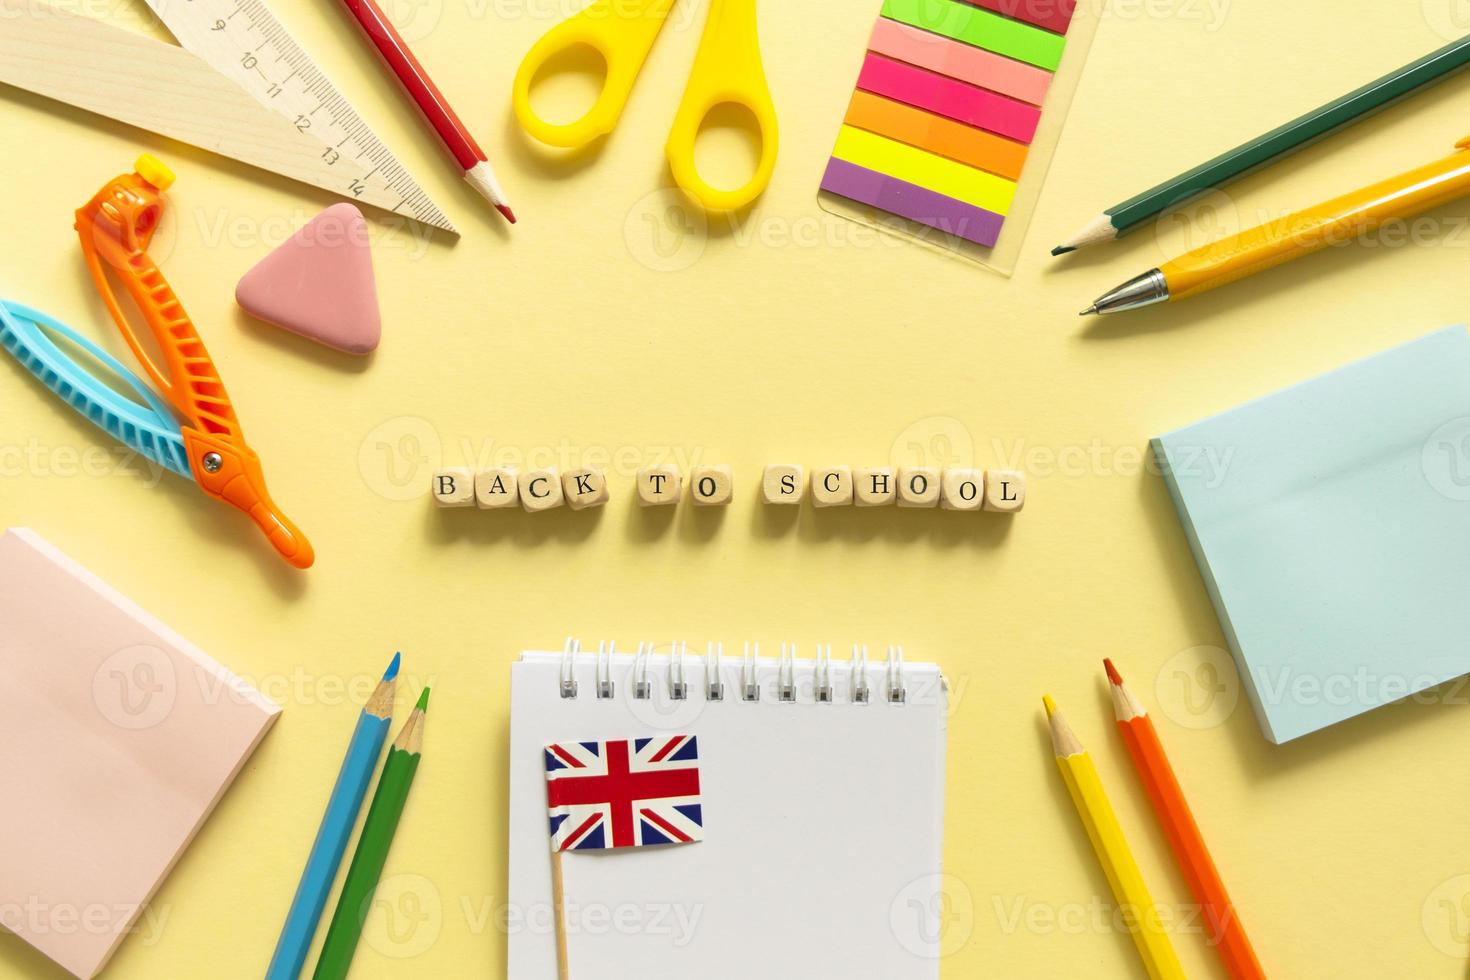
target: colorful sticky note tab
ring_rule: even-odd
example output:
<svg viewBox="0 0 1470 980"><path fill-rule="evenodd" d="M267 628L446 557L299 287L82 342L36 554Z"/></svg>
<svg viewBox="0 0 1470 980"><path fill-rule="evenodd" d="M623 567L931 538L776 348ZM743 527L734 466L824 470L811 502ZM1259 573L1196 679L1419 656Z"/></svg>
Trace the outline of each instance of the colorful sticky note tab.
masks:
<svg viewBox="0 0 1470 980"><path fill-rule="evenodd" d="M1026 143L1033 139L1041 116L1038 108L938 74L898 62L870 52L859 76L858 87L863 90L914 106L957 121Z"/></svg>
<svg viewBox="0 0 1470 980"><path fill-rule="evenodd" d="M843 126L833 153L833 157L886 174L901 174L910 182L963 202L1003 215L1008 211L1016 186L1014 182L902 143L852 127Z"/></svg>
<svg viewBox="0 0 1470 980"><path fill-rule="evenodd" d="M874 29L869 45L870 52L928 70L1038 106L1042 104L1053 75L1046 70L1030 65L886 18L880 18Z"/></svg>
<svg viewBox="0 0 1470 980"><path fill-rule="evenodd" d="M821 186L823 191L988 248L996 246L1042 118L1042 105L1062 56L1076 0L885 0Z"/></svg>
<svg viewBox="0 0 1470 980"><path fill-rule="evenodd" d="M956 0L885 0L882 10L883 16L1052 71L1057 70L1065 43L1064 37Z"/></svg>

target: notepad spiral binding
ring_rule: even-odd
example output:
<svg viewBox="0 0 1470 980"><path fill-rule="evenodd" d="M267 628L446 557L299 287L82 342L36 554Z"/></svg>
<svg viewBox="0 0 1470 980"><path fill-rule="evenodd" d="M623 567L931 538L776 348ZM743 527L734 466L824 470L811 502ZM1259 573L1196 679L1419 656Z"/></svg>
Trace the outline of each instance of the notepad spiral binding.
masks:
<svg viewBox="0 0 1470 980"><path fill-rule="evenodd" d="M873 700L873 687L870 681L867 644L853 644L848 668L850 703L867 704ZM883 672L882 699L891 704L907 703L902 645L889 645ZM745 642L740 663L739 700L754 703L762 698L758 674L760 643ZM707 643L704 658L706 682L702 687L705 701L718 702L726 700L722 669L724 653L723 642ZM691 687L686 677L687 642L672 642L667 675L667 696L674 701L689 700ZM781 643L776 689L778 702L796 703L797 644ZM595 697L601 701L617 697L612 667L617 651L613 642L599 642L596 651ZM814 662L814 690L816 703L830 704L834 702L833 667L831 644L818 645ZM654 695L649 662L656 644L640 642L634 656L630 695L636 700L648 700ZM580 694L574 670L577 656L584 654L580 640L568 636L563 647L559 680L560 697L575 700Z"/></svg>

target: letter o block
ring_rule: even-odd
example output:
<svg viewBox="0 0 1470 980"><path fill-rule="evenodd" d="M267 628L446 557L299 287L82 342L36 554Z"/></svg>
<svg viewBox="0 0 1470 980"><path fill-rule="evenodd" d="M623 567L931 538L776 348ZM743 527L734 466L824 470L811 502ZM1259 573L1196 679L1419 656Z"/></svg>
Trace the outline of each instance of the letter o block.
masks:
<svg viewBox="0 0 1470 980"><path fill-rule="evenodd" d="M691 499L696 506L722 506L730 503L733 496L733 479L730 465L696 466L691 472L690 489Z"/></svg>
<svg viewBox="0 0 1470 980"><path fill-rule="evenodd" d="M948 510L965 511L979 511L983 505L985 482L984 472L979 469L965 469L945 469L941 476L941 507Z"/></svg>
<svg viewBox="0 0 1470 980"><path fill-rule="evenodd" d="M919 467L905 467L898 470L898 506L906 508L932 508L938 506L941 494L941 477L939 468Z"/></svg>

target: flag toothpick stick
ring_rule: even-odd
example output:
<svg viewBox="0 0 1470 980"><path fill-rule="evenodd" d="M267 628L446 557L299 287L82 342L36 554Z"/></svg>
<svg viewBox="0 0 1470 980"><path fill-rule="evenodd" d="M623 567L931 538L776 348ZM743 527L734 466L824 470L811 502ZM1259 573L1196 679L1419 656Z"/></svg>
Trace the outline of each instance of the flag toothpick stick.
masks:
<svg viewBox="0 0 1470 980"><path fill-rule="evenodd" d="M703 839L703 808L700 785L700 759L695 735L665 736L556 743L544 747L552 857L552 878L559 980L569 980L569 954L563 859L566 851L627 849L692 843Z"/></svg>

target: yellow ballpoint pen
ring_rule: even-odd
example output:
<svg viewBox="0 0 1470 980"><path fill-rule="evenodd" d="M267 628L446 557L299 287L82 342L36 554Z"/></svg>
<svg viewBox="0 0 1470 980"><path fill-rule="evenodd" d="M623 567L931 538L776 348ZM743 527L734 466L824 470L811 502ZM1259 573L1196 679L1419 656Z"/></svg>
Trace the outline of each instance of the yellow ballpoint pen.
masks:
<svg viewBox="0 0 1470 980"><path fill-rule="evenodd" d="M1147 888L1090 757L1058 711L1050 696L1044 696L1044 701L1058 767L1115 897L1120 910L1151 980L1187 980L1164 927L1164 921Z"/></svg>
<svg viewBox="0 0 1470 980"><path fill-rule="evenodd" d="M1079 315L1110 314L1196 295L1333 245L1347 242L1396 220L1407 219L1470 193L1470 136L1457 143L1457 152L1440 160L1204 246L1180 256L1109 291Z"/></svg>

